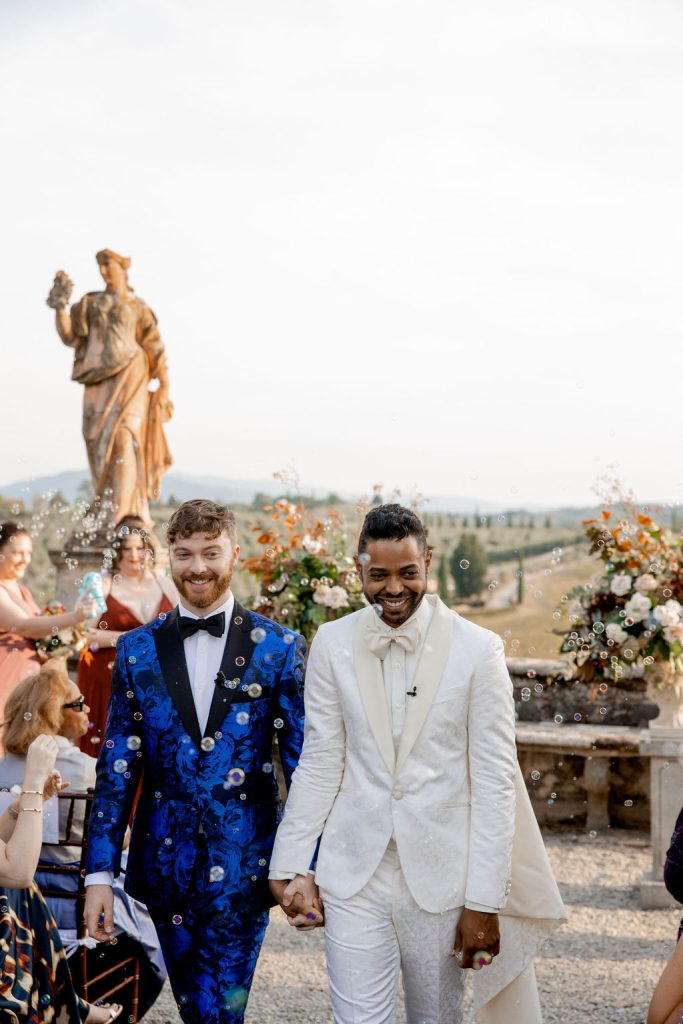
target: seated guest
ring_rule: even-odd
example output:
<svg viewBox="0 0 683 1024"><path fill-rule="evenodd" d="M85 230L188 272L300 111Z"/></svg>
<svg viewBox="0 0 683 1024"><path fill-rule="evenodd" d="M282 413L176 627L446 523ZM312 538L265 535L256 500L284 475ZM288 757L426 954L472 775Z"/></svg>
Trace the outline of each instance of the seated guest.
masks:
<svg viewBox="0 0 683 1024"><path fill-rule="evenodd" d="M53 734L57 744L56 769L73 792L84 792L95 785L96 759L80 750L75 744L88 731L89 709L76 684L69 679L59 662L45 664L40 672L28 677L19 684L7 701L3 734L6 753L0 760L0 787L9 789L23 777L26 751L35 735L40 733ZM130 898L123 890L125 875L125 853L120 876L115 882L114 924L142 948L136 950L141 961L141 1010L154 1002L162 986L166 973L155 930L144 905ZM67 930L76 932L76 900L47 897L48 906L65 939ZM78 846L43 844L41 863L78 864L82 849ZM41 872L39 864L35 880L40 887L76 891L79 883L76 875L56 875L48 871ZM85 808L85 801L74 801L69 837L78 842L82 839ZM62 799L59 809L59 834L65 836L70 802Z"/></svg>
<svg viewBox="0 0 683 1024"><path fill-rule="evenodd" d="M37 735L26 751L20 795L0 817L0 1020L24 1024L39 1024L49 1021L85 1022L89 1024L104 1024L120 1016L122 1008L119 1004L89 1005L76 994L60 937L40 892L32 881L41 848L43 801L57 794L62 787L61 778L54 768L58 747L54 736Z"/></svg>
<svg viewBox="0 0 683 1024"><path fill-rule="evenodd" d="M683 931L683 920L678 930L678 943L660 978L652 998L646 1024L680 1024L683 1020L683 942L681 938ZM679 814L666 857L663 874L665 885L670 894L679 902L683 902L683 809Z"/></svg>

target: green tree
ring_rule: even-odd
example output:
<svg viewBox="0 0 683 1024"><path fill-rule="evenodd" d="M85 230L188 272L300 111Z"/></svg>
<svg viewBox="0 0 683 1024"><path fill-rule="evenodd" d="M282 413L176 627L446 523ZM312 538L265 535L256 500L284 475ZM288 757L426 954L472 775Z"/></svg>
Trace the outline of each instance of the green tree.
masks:
<svg viewBox="0 0 683 1024"><path fill-rule="evenodd" d="M507 516L507 527L510 528L514 527L514 517L512 512L510 512Z"/></svg>
<svg viewBox="0 0 683 1024"><path fill-rule="evenodd" d="M469 520L468 518L465 514L462 519L462 527L463 529L467 529L469 525Z"/></svg>
<svg viewBox="0 0 683 1024"><path fill-rule="evenodd" d="M438 592L441 599L448 604L450 600L448 583L449 579L448 561L446 555L442 554L439 561L438 570Z"/></svg>
<svg viewBox="0 0 683 1024"><path fill-rule="evenodd" d="M549 530L552 529L552 519L549 513L546 517L545 522L545 528Z"/></svg>
<svg viewBox="0 0 683 1024"><path fill-rule="evenodd" d="M471 597L479 594L483 588L485 582L487 569L487 558L485 548L479 541L474 533L463 533L451 556L450 565L458 597Z"/></svg>

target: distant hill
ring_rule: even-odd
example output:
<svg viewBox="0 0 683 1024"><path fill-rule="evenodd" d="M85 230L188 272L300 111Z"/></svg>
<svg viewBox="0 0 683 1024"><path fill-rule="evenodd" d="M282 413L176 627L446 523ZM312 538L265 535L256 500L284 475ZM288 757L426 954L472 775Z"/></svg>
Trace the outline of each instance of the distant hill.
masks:
<svg viewBox="0 0 683 1024"><path fill-rule="evenodd" d="M284 492L283 486L273 479L256 480L232 479L210 476L197 476L173 472L164 476L162 484L162 502L168 503L172 498L181 501L200 496L235 504L251 504L257 494L276 496ZM555 526L569 525L584 517L596 514L597 508L568 508L556 509L534 505L515 508L474 498L444 495L428 496L423 508L426 513L458 514L471 516L478 513L489 517L507 512L541 515L551 511ZM34 497L49 491L59 491L70 503L82 496L84 486L89 482L89 472L83 468L18 481L0 486L0 496L22 500L29 504ZM330 491L322 488L306 488L306 493L318 498L325 498ZM340 492L340 497L351 502L358 496Z"/></svg>

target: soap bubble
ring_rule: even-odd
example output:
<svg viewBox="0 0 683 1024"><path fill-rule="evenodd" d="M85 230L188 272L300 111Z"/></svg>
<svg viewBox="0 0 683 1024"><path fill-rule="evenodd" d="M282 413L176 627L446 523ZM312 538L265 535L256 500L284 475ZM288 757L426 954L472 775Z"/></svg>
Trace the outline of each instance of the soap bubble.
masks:
<svg viewBox="0 0 683 1024"><path fill-rule="evenodd" d="M132 735L127 738L127 749L135 751L139 750L142 744L140 737Z"/></svg>
<svg viewBox="0 0 683 1024"><path fill-rule="evenodd" d="M537 770L533 770L531 773L531 779L535 781L538 781L541 777L541 773Z"/></svg>
<svg viewBox="0 0 683 1024"><path fill-rule="evenodd" d="M470 567L470 562L466 559L462 559L459 564L460 569L465 570L466 570Z"/></svg>
<svg viewBox="0 0 683 1024"><path fill-rule="evenodd" d="M209 873L209 877L211 882L218 882L223 880L225 874L224 870L221 866L215 865L210 868Z"/></svg>
<svg viewBox="0 0 683 1024"><path fill-rule="evenodd" d="M250 635L251 639L255 644L259 644L265 639L267 634L265 629L261 627L257 627L251 630Z"/></svg>
<svg viewBox="0 0 683 1024"><path fill-rule="evenodd" d="M206 752L209 752L213 750L215 746L215 740L211 737L204 737L201 741L200 745L202 750Z"/></svg>
<svg viewBox="0 0 683 1024"><path fill-rule="evenodd" d="M241 768L237 767L229 770L227 777L229 784L233 786L237 786L242 785L245 779L245 771Z"/></svg>
<svg viewBox="0 0 683 1024"><path fill-rule="evenodd" d="M128 769L128 762L124 759L117 759L114 763L113 768L114 772L118 774L124 774Z"/></svg>

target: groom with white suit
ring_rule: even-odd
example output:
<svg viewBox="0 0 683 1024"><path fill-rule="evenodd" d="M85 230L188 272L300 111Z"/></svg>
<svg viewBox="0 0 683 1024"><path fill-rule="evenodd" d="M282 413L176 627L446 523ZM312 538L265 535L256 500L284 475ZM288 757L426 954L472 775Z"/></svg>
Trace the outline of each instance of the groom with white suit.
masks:
<svg viewBox="0 0 683 1024"><path fill-rule="evenodd" d="M311 648L305 684L305 740L270 863L271 890L285 908L297 891L313 906L319 893L324 905L326 950L333 1012L336 1024L389 1024L394 1021L399 974L402 970L408 1024L458 1024L462 1019L462 970L493 958L502 955L477 975L474 1000L480 1024L536 1024L542 1020L531 958L564 913L516 761L514 701L500 638L456 615L426 589L431 556L423 524L413 512L396 504L373 508L365 518L358 545L357 566L370 607L321 626ZM500 915L513 888L513 905L502 929ZM314 881L309 869L320 836Z"/></svg>

